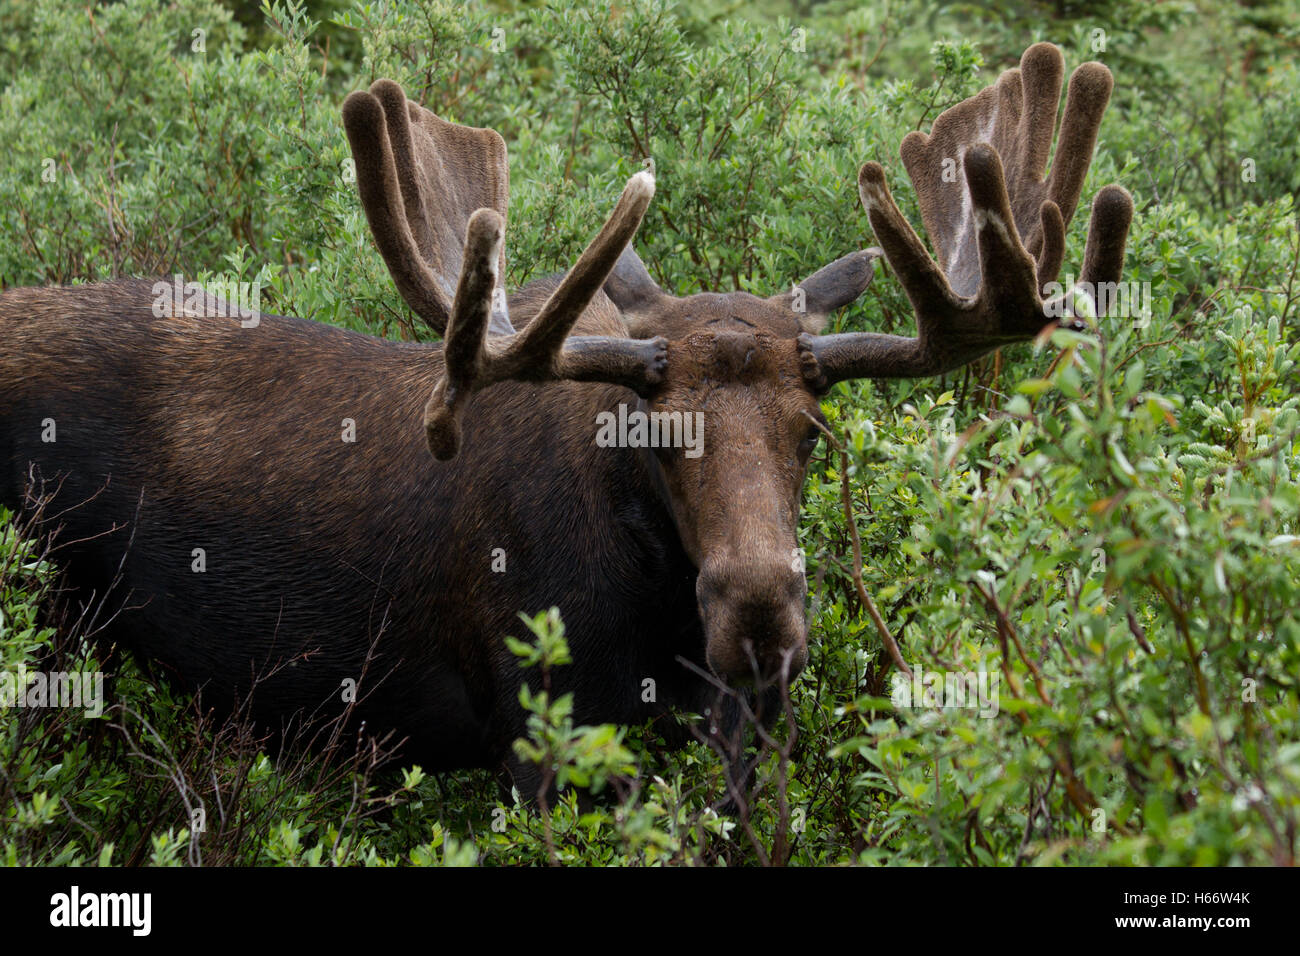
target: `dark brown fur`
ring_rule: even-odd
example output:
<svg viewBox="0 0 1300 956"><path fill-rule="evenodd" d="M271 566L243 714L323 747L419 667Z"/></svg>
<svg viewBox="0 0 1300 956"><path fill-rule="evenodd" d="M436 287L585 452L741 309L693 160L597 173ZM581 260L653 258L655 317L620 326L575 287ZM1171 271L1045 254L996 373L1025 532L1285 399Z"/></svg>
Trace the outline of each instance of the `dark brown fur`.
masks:
<svg viewBox="0 0 1300 956"><path fill-rule="evenodd" d="M257 687L255 712L273 724L299 709L339 711L343 680L360 678L373 641L379 656L363 681L360 714L374 728L393 726L412 739L403 754L429 768L495 764L523 727L516 698L520 672L500 637L525 631L515 614L561 607L578 664L557 674L558 690L582 685L577 719L641 721L674 703L701 710L699 687L673 658L680 653L702 662L691 569L672 532L672 522L633 448L592 451L596 411L637 397L612 385L502 383L467 412L472 431L457 461L441 466L430 458L419 426L421 409L441 370L440 348L380 340L301 319L264 315L254 330L225 318L153 317L151 283L128 281L72 288L10 290L0 295L0 419L6 507L21 507L30 464L59 492L50 514L62 512L62 558L75 586L101 592L123 560L123 585L113 600L145 605L119 618L113 634L218 703L250 688L251 678L294 660ZM593 332L618 321L607 300L590 312ZM658 704L641 704L641 681L659 682ZM206 573L191 571L193 548L206 549ZM507 572L491 571L494 548L505 548ZM42 421L56 422L57 442L41 442ZM345 417L356 421L356 443L341 441Z"/></svg>

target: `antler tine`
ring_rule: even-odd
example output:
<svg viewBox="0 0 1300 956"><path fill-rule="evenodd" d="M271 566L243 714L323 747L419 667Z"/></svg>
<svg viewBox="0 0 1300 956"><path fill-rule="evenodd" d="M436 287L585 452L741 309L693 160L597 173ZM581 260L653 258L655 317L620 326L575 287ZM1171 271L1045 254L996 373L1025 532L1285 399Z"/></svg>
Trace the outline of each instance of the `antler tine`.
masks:
<svg viewBox="0 0 1300 956"><path fill-rule="evenodd" d="M402 181L410 175L400 175L389 135L386 109L372 92L355 91L346 98L342 110L344 123L355 163L360 198L377 245L399 292L416 313L437 332L444 333L450 317L450 303L425 259L411 231ZM427 223L421 214L418 221L426 223L424 238L427 242ZM409 132L407 128L407 149L409 145Z"/></svg>
<svg viewBox="0 0 1300 956"><path fill-rule="evenodd" d="M858 178L860 198L874 233L914 308L919 313L930 313L944 309L960 307L961 299L952 289L943 272L926 250L923 243L894 201L882 166L875 162L867 162L861 167Z"/></svg>
<svg viewBox="0 0 1300 956"><path fill-rule="evenodd" d="M1018 164L1026 179L1041 180L1046 169L1052 144L1052 134L1055 129L1064 74L1064 59L1059 49L1049 43L1038 43L1029 47L1022 55L1019 69L1006 72L1008 86L1018 89L1023 108L1016 131L1019 139Z"/></svg>
<svg viewBox="0 0 1300 956"><path fill-rule="evenodd" d="M801 338L806 376L819 388L852 377L906 377L946 372L1010 342L1029 340L1061 314L1076 328L1069 302L1043 303L1042 295L1063 263L1065 227L1075 211L1113 83L1108 68L1098 63L1082 64L1071 76L1060 136L1049 179L1041 178L1053 140L1064 62L1055 46L1039 43L1026 50L1019 69L1004 72L996 84L942 113L928 136L917 131L906 136L899 151L920 198L921 212L940 262L934 261L893 200L881 165L867 162L859 173L860 195L872 226L916 313L919 335L914 339L863 333ZM1114 184L1100 191L1094 203L1082 281L1094 284L1119 280L1133 204L1127 191Z"/></svg>
<svg viewBox="0 0 1300 956"><path fill-rule="evenodd" d="M1088 62L1080 65L1071 75L1062 122L1048 187L1048 198L1057 205L1065 222L1069 222L1076 208L1097 141L1101 122L1113 89L1113 78L1108 68L1097 62Z"/></svg>
<svg viewBox="0 0 1300 956"><path fill-rule="evenodd" d="M1127 234L1134 211L1133 199L1127 190L1115 183L1102 188L1094 201L1085 251L1082 281L1095 285L1105 282L1118 282L1122 274Z"/></svg>
<svg viewBox="0 0 1300 956"><path fill-rule="evenodd" d="M460 418L471 394L503 380L560 380L601 381L633 388L642 393L661 381L666 365L667 342L662 338L643 340L596 336L568 339L569 331L601 287L638 228L654 192L654 179L647 171L632 176L606 223L524 330L509 337L485 338L489 301L496 279L495 267L504 223L489 210L480 210L471 218L463 268L444 351L446 370L425 408L426 435L431 452L441 461L455 456L461 441Z"/></svg>
<svg viewBox="0 0 1300 956"><path fill-rule="evenodd" d="M1020 241L1013 217L1000 159L992 147L978 143L965 153L964 164L978 243L981 277L978 299L1003 316L1032 317L1040 304L1037 287L1035 263ZM1040 314L1032 320L1034 327L1025 331L1036 333L1043 325Z"/></svg>
<svg viewBox="0 0 1300 956"><path fill-rule="evenodd" d="M490 316L490 306L504 233L504 223L494 211L480 208L471 218L468 224L464 261L443 350L445 371L426 405L424 421L428 446L437 459L446 460L456 455L460 443L459 417L466 403L482 377L485 361L484 340Z"/></svg>
<svg viewBox="0 0 1300 956"><path fill-rule="evenodd" d="M417 164L406 95L399 84L389 79L380 79L371 84L369 93L378 100L383 108L390 149L408 228L423 261L432 261L434 242L432 232L421 197L417 174Z"/></svg>
<svg viewBox="0 0 1300 956"><path fill-rule="evenodd" d="M1102 315L1110 300L1103 294L1097 294L1121 279L1127 236L1134 209L1132 197L1123 187L1111 183L1098 193L1093 205L1079 286L1094 298L1093 305L1097 315ZM1075 316L1074 297L1076 290L1066 290L1043 307L1051 315Z"/></svg>
<svg viewBox="0 0 1300 956"><path fill-rule="evenodd" d="M1040 208L1040 231L1036 236L1039 247L1036 254L1035 273L1038 280L1040 292L1044 292L1049 284L1057 277L1064 260L1065 248L1065 219L1059 207L1055 202L1049 200L1044 202ZM1027 250L1032 254L1036 251L1031 248Z"/></svg>
<svg viewBox="0 0 1300 956"><path fill-rule="evenodd" d="M553 364L573 325L608 277L623 251L631 241L639 227L655 191L655 182L651 172L641 171L630 178L607 221L541 308L536 316L520 334L518 343L510 348L509 353L517 356L538 373L548 376L554 372Z"/></svg>

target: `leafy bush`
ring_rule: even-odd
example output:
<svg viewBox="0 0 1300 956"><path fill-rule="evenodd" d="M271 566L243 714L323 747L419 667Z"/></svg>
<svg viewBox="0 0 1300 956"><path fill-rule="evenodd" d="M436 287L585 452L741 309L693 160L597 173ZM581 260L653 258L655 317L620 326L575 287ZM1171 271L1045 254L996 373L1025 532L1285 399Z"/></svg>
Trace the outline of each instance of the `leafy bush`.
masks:
<svg viewBox="0 0 1300 956"><path fill-rule="evenodd" d="M703 742L670 752L651 728L573 727L571 699L551 697L544 677L569 655L557 614L525 620L514 651L544 682L521 700L532 716L516 752L556 786L544 808L522 807L485 773L375 772L380 754L335 741L331 758L268 753L247 725L212 726L200 707L94 644L94 615L57 592L49 542L25 541L7 519L0 547L0 653L5 671L42 666L112 675L101 716L17 708L0 711L0 850L6 863L474 864L621 863L1250 864L1295 862L1300 774L1300 535L1297 487L1297 285L1296 19L1286 4L1022 4L994 19L979 5L764 3L745 21L715 2L677 6L658 0L529 4L402 0L384 4L127 0L101 5L0 0L0 132L8 151L0 170L0 283L20 285L172 272L262 280L267 308L406 339L423 334L393 291L358 204L338 108L346 92L388 75L449 119L498 128L510 143L512 198L507 254L512 286L571 263L628 174L653 159L660 186L637 246L666 289L780 291L826 262L872 241L853 186L860 162L883 161L906 212L920 221L896 148L902 136L989 81L1036 38L1061 43L1070 62L1103 58L1118 78L1083 201L1110 180L1127 184L1138 202L1124 278L1150 289L1147 313L1053 336L1052 350L1008 349L942 381L841 383L823 403L836 442L811 468L800 537L808 559L815 646L783 720L756 741L756 787L736 813L719 812L728 794L721 761ZM865 297L832 319L833 328L910 332L911 309L883 266ZM965 675L994 693L982 706L944 707L933 680ZM1082 209L1069 231L1066 272L1079 269L1087 217Z"/></svg>

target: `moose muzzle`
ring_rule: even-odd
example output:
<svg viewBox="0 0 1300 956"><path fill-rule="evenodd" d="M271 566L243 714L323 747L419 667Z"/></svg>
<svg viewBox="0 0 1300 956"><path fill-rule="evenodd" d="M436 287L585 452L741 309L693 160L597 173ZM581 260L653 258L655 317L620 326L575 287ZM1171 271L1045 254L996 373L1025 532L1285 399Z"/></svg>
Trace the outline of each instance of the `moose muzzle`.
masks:
<svg viewBox="0 0 1300 956"><path fill-rule="evenodd" d="M706 561L697 579L697 599L704 626L708 666L719 676L732 686L767 686L793 680L807 663L806 582L803 573L784 561L772 561L756 565Z"/></svg>

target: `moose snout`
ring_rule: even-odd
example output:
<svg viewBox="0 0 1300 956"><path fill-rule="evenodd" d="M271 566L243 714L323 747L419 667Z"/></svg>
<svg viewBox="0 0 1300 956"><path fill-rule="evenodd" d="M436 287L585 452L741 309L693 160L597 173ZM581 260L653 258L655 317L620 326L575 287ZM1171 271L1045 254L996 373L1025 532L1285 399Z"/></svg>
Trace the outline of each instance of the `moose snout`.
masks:
<svg viewBox="0 0 1300 956"><path fill-rule="evenodd" d="M807 661L806 581L802 573L783 561L748 566L732 564L710 566L707 561L696 582L697 600L705 630L707 662L716 675L732 685L771 684L783 678L789 682L800 673Z"/></svg>

